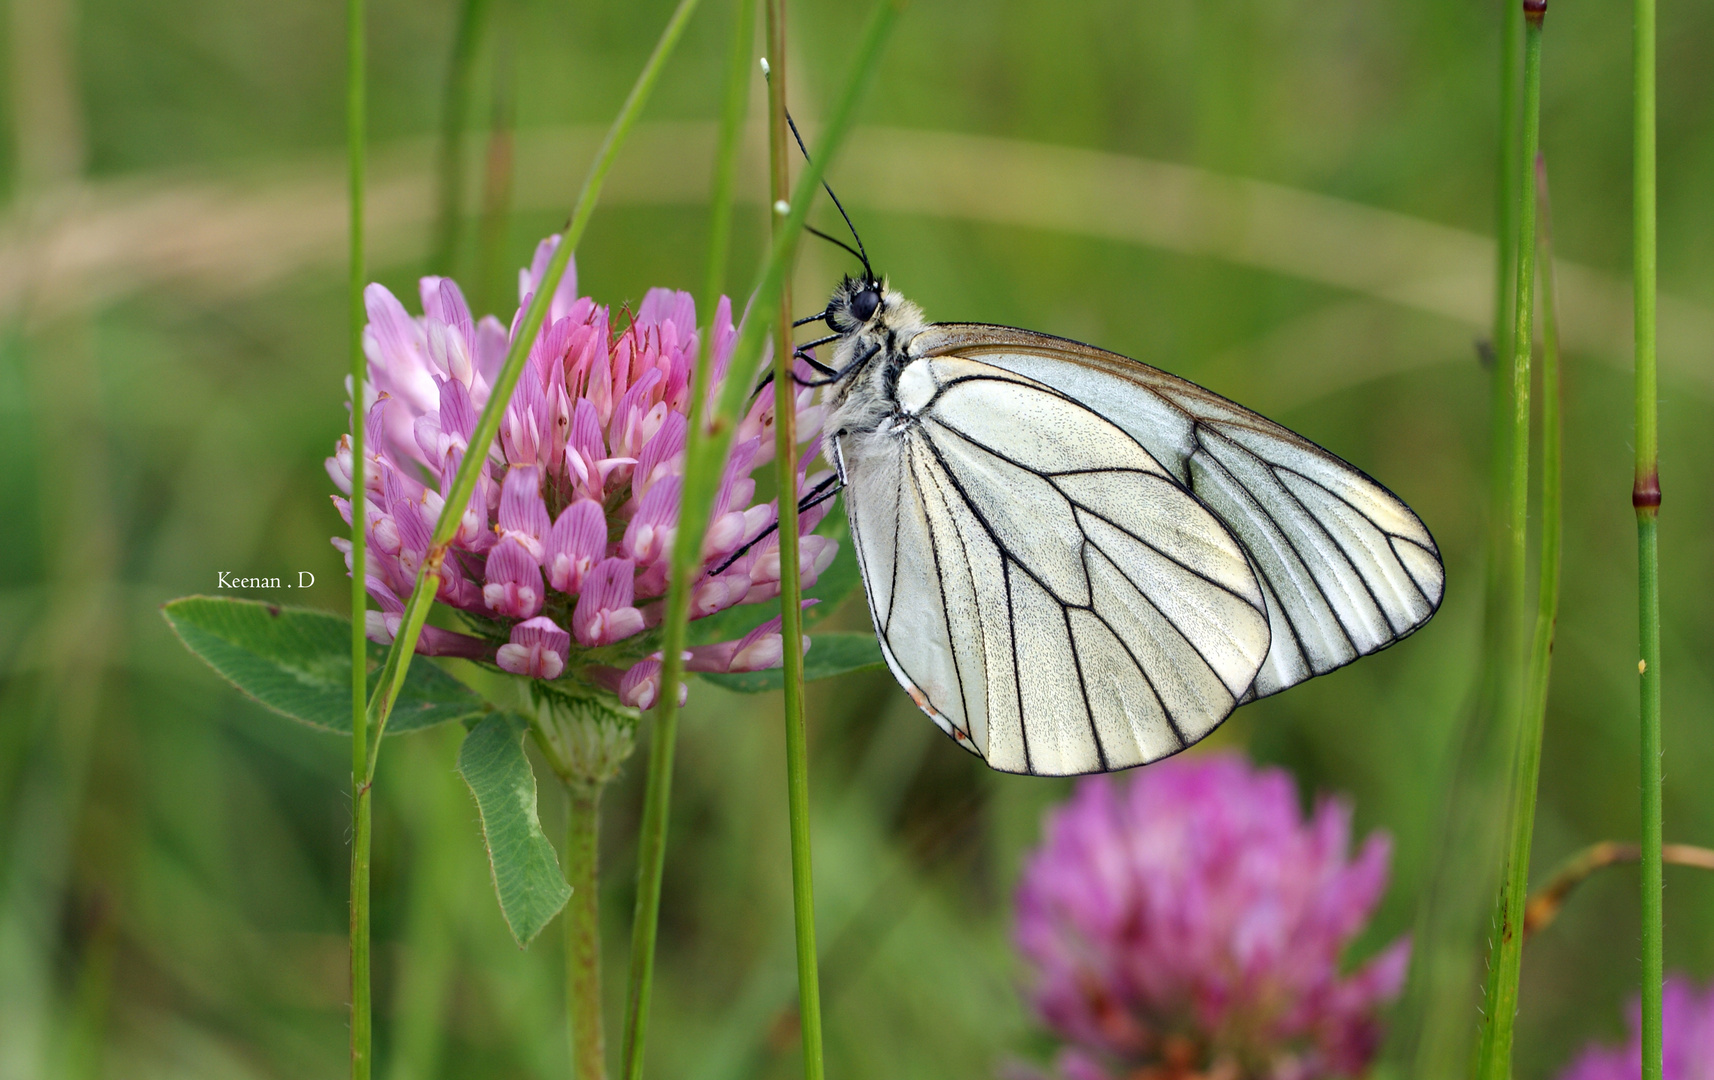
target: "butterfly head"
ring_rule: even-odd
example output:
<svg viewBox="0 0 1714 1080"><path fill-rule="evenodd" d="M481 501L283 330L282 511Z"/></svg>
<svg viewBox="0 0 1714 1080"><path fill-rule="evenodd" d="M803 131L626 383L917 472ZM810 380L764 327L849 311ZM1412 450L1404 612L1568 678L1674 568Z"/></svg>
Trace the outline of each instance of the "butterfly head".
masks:
<svg viewBox="0 0 1714 1080"><path fill-rule="evenodd" d="M827 306L824 319L830 330L843 335L859 332L886 307L886 283L862 274L855 278L847 275L836 288Z"/></svg>
<svg viewBox="0 0 1714 1080"><path fill-rule="evenodd" d="M828 328L848 341L880 341L896 348L905 345L924 325L920 308L891 289L885 280L865 274L857 277L846 276L833 292L823 317Z"/></svg>

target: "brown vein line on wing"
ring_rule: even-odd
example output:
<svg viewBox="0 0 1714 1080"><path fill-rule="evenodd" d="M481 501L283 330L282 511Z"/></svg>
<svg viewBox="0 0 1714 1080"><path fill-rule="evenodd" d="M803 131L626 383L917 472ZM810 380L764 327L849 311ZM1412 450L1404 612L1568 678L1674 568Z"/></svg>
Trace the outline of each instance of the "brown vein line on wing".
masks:
<svg viewBox="0 0 1714 1080"><path fill-rule="evenodd" d="M1394 558L1399 558L1393 544L1395 540L1410 543L1425 551L1420 544L1416 544L1407 537L1390 531L1379 522L1336 491L1312 477L1290 467L1267 462L1263 459L1258 459L1263 461L1277 475L1288 473L1323 491L1330 497L1346 506L1355 514L1370 524L1384 537L1388 540L1389 548L1393 549ZM1407 567L1400 558L1400 567L1406 571L1405 575L1424 602L1429 604L1431 609L1436 606L1428 598ZM1354 570L1357 562L1352 558L1349 550L1336 537L1332 537L1334 541L1346 555L1348 560L1352 563ZM1296 498L1296 494L1291 492L1289 487L1282 483L1282 485L1293 497L1302 508L1302 502ZM1376 601L1385 617L1387 608L1381 606L1377 596ZM1359 577L1363 577L1367 585L1367 578L1358 570ZM1372 588L1370 596L1374 596ZM1389 618L1389 628L1391 622Z"/></svg>
<svg viewBox="0 0 1714 1080"><path fill-rule="evenodd" d="M1154 695L1175 735L1183 745L1189 745L1172 713L1157 690L1141 664L1137 660L1116 629L1094 609L1093 581L1090 582L1090 604L1086 606L1082 605L1069 605L1059 600L1050 586L1013 555L997 532L991 525L950 468L931 437L924 440L929 450L934 456L942 471L988 536L1002 554L1002 567L1014 565L1039 586L1049 598L1067 612L1073 607L1087 611L1105 626L1122 645ZM1209 667L1210 672L1214 670L1203 655L1171 618L1161 611L1127 576L1125 579L1145 602L1150 604L1162 618L1191 649L1202 663ZM1016 625L1011 600L1011 594L1008 574L1007 583L1007 592L1008 614L1012 622L1012 640L1014 656L1014 671L1017 672L1016 650L1017 646ZM1085 572L1088 576L1087 559L1087 549L1095 549L1111 562L1111 558L1084 534L1085 555ZM1005 458L1009 463L1043 478L1051 480L1051 475L1046 475ZM1020 728L1027 731L1027 724L1023 723L1023 714L1021 700L1022 690L1020 677L1018 687L1020 711ZM1081 674L1081 667L1079 662L1078 679L1081 691L1084 695L1087 709L1087 690ZM965 438L962 434L935 419L936 425L961 438ZM1098 751L1105 763L1105 753L1098 736L1096 740ZM1072 646L1072 651L1075 657L1075 637L1070 637L1069 642ZM1025 742L1026 765L1029 763L1027 736ZM1094 724L1093 713L1090 709L1089 715L1092 728ZM972 445L987 449L974 441L966 439ZM1120 576L1125 577L1122 570ZM1079 525L1080 534L1083 531ZM1176 564L1178 560L1171 560Z"/></svg>
<svg viewBox="0 0 1714 1080"><path fill-rule="evenodd" d="M1219 470L1249 501L1252 506L1274 526L1298 560L1308 578L1310 587L1318 593L1334 616L1334 622L1355 654L1361 655L1310 568L1288 531L1282 527L1256 495L1234 475L1198 439L1198 444L1210 468ZM1312 676L1325 672L1316 671L1311 652L1305 647L1301 634L1290 612L1290 605L1282 598L1280 603L1282 617L1292 634L1293 641ZM1254 569L1259 579L1266 580L1260 569L1258 560L1251 559L1258 563ZM1284 591L1270 581L1269 585L1276 594ZM1193 432L1200 430L1200 424L1193 426Z"/></svg>
<svg viewBox="0 0 1714 1080"><path fill-rule="evenodd" d="M940 591L942 618L960 699L964 736L973 741L970 705L967 691L964 684L959 659L959 647L951 626L952 615L946 594L945 578L933 516L927 507L926 496L920 491L920 485L915 485L918 489L918 501L923 510L924 520L929 536L930 549L934 562L937 587ZM954 522L950 528L959 545L965 568L968 574L968 557ZM912 444L908 451L912 458L911 465L914 476L917 448ZM930 477L945 504L945 493L930 471ZM976 596L972 578L972 601ZM951 517L951 506L947 504L948 516ZM980 629L980 618L975 621Z"/></svg>

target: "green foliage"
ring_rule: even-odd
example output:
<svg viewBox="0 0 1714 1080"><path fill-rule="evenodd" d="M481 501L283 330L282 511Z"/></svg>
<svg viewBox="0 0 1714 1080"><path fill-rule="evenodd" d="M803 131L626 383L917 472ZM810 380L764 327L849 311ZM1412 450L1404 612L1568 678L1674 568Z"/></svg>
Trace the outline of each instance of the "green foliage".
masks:
<svg viewBox="0 0 1714 1080"><path fill-rule="evenodd" d="M478 803L492 880L503 915L519 947L526 947L559 911L571 896L552 845L543 833L538 813L535 777L522 743L529 722L510 712L489 715L469 732L458 753L458 769Z"/></svg>
<svg viewBox="0 0 1714 1080"><path fill-rule="evenodd" d="M349 736L351 732L350 686L351 682L350 620L327 612L225 597L190 596L164 604L161 611L184 645L231 683L268 708L313 727ZM397 734L440 724L477 718L488 708L481 698L431 663L413 664L386 733ZM370 642L368 678L372 694L386 653L382 646Z"/></svg>
<svg viewBox="0 0 1714 1080"><path fill-rule="evenodd" d="M853 632L827 632L811 636L811 647L804 660L804 678L806 682L862 671L884 670L885 664L877 639L871 631ZM701 678L729 690L746 693L759 693L778 690L782 687L783 670L778 667L759 671L724 674L704 673Z"/></svg>

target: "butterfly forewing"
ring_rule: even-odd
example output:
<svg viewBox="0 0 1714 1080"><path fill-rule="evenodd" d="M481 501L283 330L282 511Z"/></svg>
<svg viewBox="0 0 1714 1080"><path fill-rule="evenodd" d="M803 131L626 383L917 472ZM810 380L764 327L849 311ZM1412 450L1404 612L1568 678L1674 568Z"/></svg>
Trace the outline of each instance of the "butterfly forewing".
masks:
<svg viewBox="0 0 1714 1080"><path fill-rule="evenodd" d="M1127 767L1163 757L1206 735L1250 690L1271 646L1266 598L1242 544L1145 446L1097 412L1042 383L976 360L949 358L908 364L897 383L897 400L904 419L891 429L834 440L847 485L847 506L878 635L893 672L937 723L999 770L1060 775Z"/></svg>
<svg viewBox="0 0 1714 1080"><path fill-rule="evenodd" d="M1421 626L1436 611L1444 590L1444 572L1434 541L1414 513L1383 486L1329 452L1227 399L1152 367L1086 345L1018 329L971 324L945 324L929 327L912 342L912 354L993 367L1045 386L1085 406L1129 435L1224 523L1243 545L1256 576L1271 628L1271 646L1248 694L1263 697L1391 644ZM1160 528L1157 518L1142 527L1145 539Z"/></svg>

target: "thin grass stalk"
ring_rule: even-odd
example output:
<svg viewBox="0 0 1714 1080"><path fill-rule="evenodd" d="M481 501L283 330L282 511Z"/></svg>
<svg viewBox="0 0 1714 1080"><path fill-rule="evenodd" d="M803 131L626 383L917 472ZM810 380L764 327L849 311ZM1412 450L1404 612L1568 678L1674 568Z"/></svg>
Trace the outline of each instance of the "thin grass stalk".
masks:
<svg viewBox="0 0 1714 1080"><path fill-rule="evenodd" d="M367 706L366 573L365 516L362 511L367 472L362 403L366 372L362 338L366 317L363 293L365 284L364 225L366 83L365 0L347 0L347 113L349 226L348 341L351 376L351 425L356 507L352 516L351 637L352 685L352 848L350 872L350 1063L352 1080L368 1080L372 1065L372 1032L370 924L370 871L372 814Z"/></svg>
<svg viewBox="0 0 1714 1080"><path fill-rule="evenodd" d="M445 90L437 167L437 206L435 239L429 267L433 274L451 276L455 273L463 205L464 169L464 138L473 73L487 19L489 0L463 0Z"/></svg>
<svg viewBox="0 0 1714 1080"><path fill-rule="evenodd" d="M572 1076L577 1080L606 1080L599 923L599 806L603 783L570 781L565 784L568 800L563 874L572 891L563 917L566 940L566 1007L572 1059Z"/></svg>
<svg viewBox="0 0 1714 1080"><path fill-rule="evenodd" d="M1510 502L1513 396L1505 365L1515 353L1514 333L1519 242L1519 209L1524 197L1523 110L1520 99L1524 77L1524 46L1525 22L1522 3L1506 0L1502 4L1500 112L1501 128L1499 163L1493 349L1494 376L1491 386L1491 417L1488 551L1485 586L1485 656L1480 691L1488 725L1494 725L1502 699L1505 676L1504 649L1496 647L1511 633L1508 611L1523 583L1508 580L1508 509Z"/></svg>
<svg viewBox="0 0 1714 1080"><path fill-rule="evenodd" d="M1516 264L1519 250L1518 205L1527 170L1521 160L1523 117L1520 98L1524 77L1524 48L1525 18L1521 4L1504 1L1501 6L1502 18L1499 107L1501 123L1499 150L1496 219L1497 250L1493 336L1496 364L1512 354L1511 330L1514 311ZM1503 511L1503 497L1498 506Z"/></svg>
<svg viewBox="0 0 1714 1080"><path fill-rule="evenodd" d="M378 743L407 672L421 629L438 589L441 568L463 512L475 490L477 479L529 352L541 328L550 300L590 219L611 166L651 94L665 62L677 44L699 0L680 0L591 166L567 226L517 329L438 519L414 589L405 607L401 626L390 649L369 709ZM373 776L377 756L371 755L368 763L369 777Z"/></svg>
<svg viewBox="0 0 1714 1080"><path fill-rule="evenodd" d="M1662 1072L1663 915L1662 906L1662 775L1659 570L1657 522L1661 496L1658 467L1656 348L1656 272L1657 268L1655 0L1634 0L1634 185L1633 256L1635 363L1635 474L1632 499L1637 518L1638 540L1641 845L1641 1043L1643 1080L1659 1080Z"/></svg>
<svg viewBox="0 0 1714 1080"><path fill-rule="evenodd" d="M1529 667L1506 678L1506 718L1515 717L1516 746L1514 751L1505 878L1499 890L1478 1070L1480 1080L1508 1080L1521 970L1522 933L1541 746L1542 712L1532 706L1538 677L1534 660L1539 653L1541 696L1545 702L1546 647L1539 617ZM1521 584L1527 572L1527 532L1531 361L1535 280L1537 199L1535 184L1524 185L1519 192L1517 282L1514 304L1508 521L1507 573ZM1522 158L1526 171L1539 154L1541 35L1547 0L1523 0L1526 18ZM1513 632L1507 643L1507 660L1513 665L1523 664L1527 631L1522 588L1518 588L1507 620ZM1542 601L1550 630L1556 595L1545 579L1550 542L1557 561L1558 529L1543 525Z"/></svg>
<svg viewBox="0 0 1714 1080"><path fill-rule="evenodd" d="M1546 711L1562 565L1562 425L1558 307L1547 177L1544 161L1538 154L1535 165L1535 180L1539 210L1539 256L1542 312L1541 409L1541 469L1538 609L1532 642L1524 729L1534 731L1538 749ZM1523 937L1531 931L1529 909L1533 901L1527 901L1520 925Z"/></svg>
<svg viewBox="0 0 1714 1080"><path fill-rule="evenodd" d="M824 1074L817 947L814 918L813 873L809 812L807 728L804 697L798 539L796 393L790 273L781 279L774 346L776 468L778 496L783 666L783 692L795 938L798 974L800 1026L804 1080L821 1080ZM785 0L766 0L768 56L772 68L769 78L770 203L776 205L790 193L790 146L787 121L787 41ZM777 213L771 216L777 230L785 226Z"/></svg>
<svg viewBox="0 0 1714 1080"><path fill-rule="evenodd" d="M816 145L816 152L798 178L784 223L775 237L752 293L753 301L744 320L713 416L701 427L707 438L699 456L688 453L675 560L689 536L700 536L712 506L718 474L726 459L738 418L759 368L765 333L778 313L780 287L806 220L811 201L829 160L835 155L853 121L857 101L879 57L881 47L903 0L883 0L872 14L855 46L851 71ZM634 927L634 950L624 1069L625 1080L640 1079L655 935L654 915L644 925L641 913L648 894L639 888L639 927ZM658 743L652 746L644 832L640 842L640 877L648 872L651 859L658 860L664 839L666 800L665 777L671 772L670 749L665 763L656 764ZM663 687L670 687L666 665L680 661L679 653L668 649L663 665ZM653 886L655 913L658 917L658 866Z"/></svg>
<svg viewBox="0 0 1714 1080"><path fill-rule="evenodd" d="M704 415L711 377L712 333L704 332L699 338L697 362L692 375L686 442L686 471L670 565L669 589L663 621L663 672L651 739L638 853L638 884L633 919L630 971L622 1043L621 1076L640 1078L650 1000L679 705L676 689L682 679L692 581L724 461L724 448L711 453L709 428ZM738 155L746 104L750 54L754 30L754 0L736 0L715 160L711 197L709 243L701 308L711 321L722 291L729 252Z"/></svg>
<svg viewBox="0 0 1714 1080"><path fill-rule="evenodd" d="M1428 899L1419 913L1403 1052L1410 1055L1411 1075L1422 1080L1439 1080L1469 1062L1469 981L1477 973L1475 949L1484 917L1491 911L1492 860L1499 855L1492 819L1504 804L1504 785L1514 741L1502 709L1506 671L1504 643L1512 632L1506 618L1523 583L1508 580L1506 551L1512 384L1503 365L1511 357L1518 233L1516 215L1523 174L1520 159L1524 16L1520 3L1501 2L1495 228L1496 251L1491 339L1486 357L1493 369L1490 391L1490 460L1485 538L1483 644L1474 694L1461 719L1457 755L1443 794L1444 829Z"/></svg>

